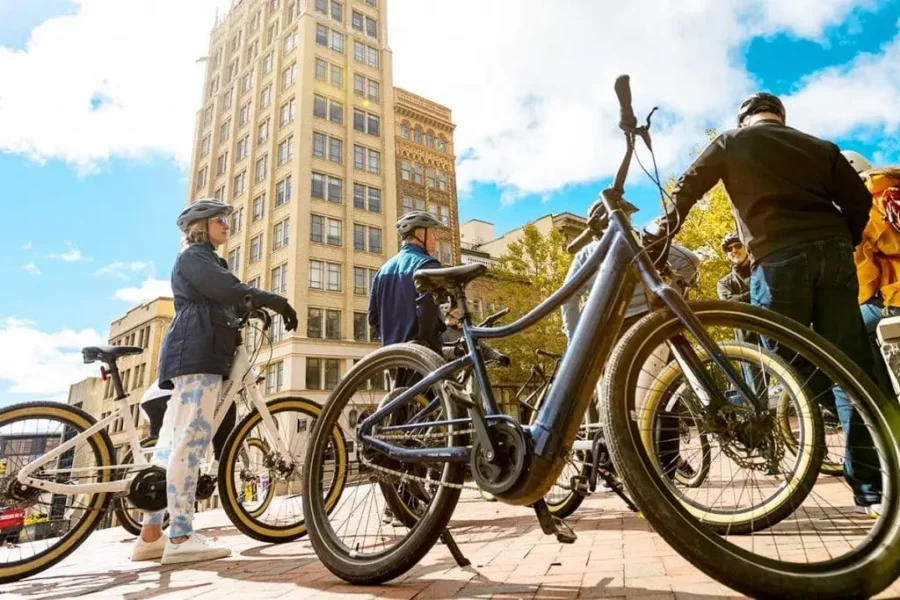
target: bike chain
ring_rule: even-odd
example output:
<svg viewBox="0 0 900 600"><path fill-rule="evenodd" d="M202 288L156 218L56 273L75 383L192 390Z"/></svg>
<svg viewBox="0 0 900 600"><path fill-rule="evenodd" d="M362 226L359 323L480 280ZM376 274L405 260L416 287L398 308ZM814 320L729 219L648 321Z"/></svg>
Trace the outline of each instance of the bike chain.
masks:
<svg viewBox="0 0 900 600"><path fill-rule="evenodd" d="M373 463L360 453L360 462L370 468L374 470L388 474L399 479L401 483L409 481L413 481L429 485L435 485L455 489L480 491L480 488L475 484L462 484L448 483L422 477L405 472L391 469ZM387 434L372 436L377 439L402 439L406 440L426 438L446 438L452 435L459 435L474 434L476 429L472 429L449 432L426 433L415 436L411 436L402 434Z"/></svg>

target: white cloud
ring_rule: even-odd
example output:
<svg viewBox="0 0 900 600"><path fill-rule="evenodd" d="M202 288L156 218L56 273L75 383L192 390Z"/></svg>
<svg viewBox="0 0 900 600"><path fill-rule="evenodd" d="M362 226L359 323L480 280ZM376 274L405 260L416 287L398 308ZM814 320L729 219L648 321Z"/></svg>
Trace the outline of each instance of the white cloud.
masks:
<svg viewBox="0 0 900 600"><path fill-rule="evenodd" d="M29 241L24 244L21 247L22 250L31 250L33 246L32 242L30 241Z"/></svg>
<svg viewBox="0 0 900 600"><path fill-rule="evenodd" d="M92 328L76 331L67 328L54 332L45 332L36 328L33 322L10 317L0 324L0 382L8 386L8 393L41 396L33 399L64 399L70 385L88 376L97 374L96 365L85 365L80 351L82 347L107 343L104 337Z"/></svg>
<svg viewBox="0 0 900 600"><path fill-rule="evenodd" d="M755 36L783 33L821 40L825 29L874 4L872 0L636 0L612 4L593 0L534 0L427 2L420 0L390 0L389 42L393 51L395 83L450 107L454 114L460 187L477 180L495 182L512 198L523 192L543 192L613 174L622 153L622 139L616 128L618 109L611 87L616 74L632 74L636 111L643 116L654 104L661 107L655 138L662 170L683 162L690 147L704 137L704 127L730 125L740 97L756 87L741 58L747 42ZM196 114L201 102L204 65L194 61L207 52L214 7L227 5L229 0L79 0L79 14L51 19L35 29L24 53L0 48L0 150L27 154L37 160L60 158L88 172L110 156L143 157L158 151L186 165L189 160Z"/></svg>
<svg viewBox="0 0 900 600"><path fill-rule="evenodd" d="M172 297L172 292L170 282L166 280L161 280L151 276L145 279L139 287L128 287L117 290L113 296L117 299L134 304L146 302L161 296L165 296Z"/></svg>
<svg viewBox="0 0 900 600"><path fill-rule="evenodd" d="M147 262L134 261L129 263L117 261L98 269L95 273L96 276L102 276L115 278L125 281L129 279L129 273L138 273L146 271L152 271L153 263Z"/></svg>
<svg viewBox="0 0 900 600"><path fill-rule="evenodd" d="M88 262L92 260L91 258L86 256L76 247L70 242L66 241L66 245L68 249L66 252L48 255L48 258L55 259L70 263L75 262L86 261Z"/></svg>
<svg viewBox="0 0 900 600"><path fill-rule="evenodd" d="M34 276L40 276L41 272L34 262L29 262L29 263L22 265L21 268L30 274Z"/></svg>

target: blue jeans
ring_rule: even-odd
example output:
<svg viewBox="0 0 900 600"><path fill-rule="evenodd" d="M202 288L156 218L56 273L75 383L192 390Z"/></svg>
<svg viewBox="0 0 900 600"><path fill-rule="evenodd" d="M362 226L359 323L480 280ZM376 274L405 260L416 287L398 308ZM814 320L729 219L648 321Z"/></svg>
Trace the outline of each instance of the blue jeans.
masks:
<svg viewBox="0 0 900 600"><path fill-rule="evenodd" d="M891 398L896 396L885 361L877 341L877 324L886 316L895 316L900 315L900 307L884 307L882 299L878 297L873 297L866 303L860 306L862 317L874 358L874 369L876 381L887 396Z"/></svg>
<svg viewBox="0 0 900 600"><path fill-rule="evenodd" d="M754 265L751 277L751 303L773 310L812 328L851 358L874 380L873 358L858 305L858 283L852 255L853 248L848 240L837 238L793 246L770 254ZM845 451L844 472L858 505L870 505L881 501L881 482L880 463L868 430L845 393L818 371L810 382L813 392L823 406L838 416L845 435ZM790 362L795 355L783 347L779 352ZM812 365L807 363L804 368L794 363L798 370L812 372Z"/></svg>

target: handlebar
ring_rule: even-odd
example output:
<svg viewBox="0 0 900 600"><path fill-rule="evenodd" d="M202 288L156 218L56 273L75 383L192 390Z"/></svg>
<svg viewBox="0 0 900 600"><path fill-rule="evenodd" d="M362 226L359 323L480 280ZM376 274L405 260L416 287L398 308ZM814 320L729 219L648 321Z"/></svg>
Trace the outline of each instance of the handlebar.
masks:
<svg viewBox="0 0 900 600"><path fill-rule="evenodd" d="M244 305L247 310L240 319L239 324L241 328L248 323L251 318L256 318L262 321L264 331L270 328L272 321L271 315L264 309L256 307L251 296L249 294L244 297Z"/></svg>
<svg viewBox="0 0 900 600"><path fill-rule="evenodd" d="M634 129L637 125L637 120L634 114L632 106L632 99L630 85L630 77L627 75L620 75L616 80L614 87L620 106L620 120L619 125L622 130Z"/></svg>
<svg viewBox="0 0 900 600"><path fill-rule="evenodd" d="M510 308L505 308L488 316L485 320L480 323L477 327L487 327L491 326L495 323L500 319L510 312Z"/></svg>

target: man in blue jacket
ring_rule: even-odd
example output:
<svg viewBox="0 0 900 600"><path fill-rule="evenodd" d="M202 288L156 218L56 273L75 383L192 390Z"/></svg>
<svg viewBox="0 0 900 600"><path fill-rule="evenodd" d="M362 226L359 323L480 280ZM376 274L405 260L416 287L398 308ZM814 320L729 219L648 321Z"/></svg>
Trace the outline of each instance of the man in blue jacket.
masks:
<svg viewBox="0 0 900 600"><path fill-rule="evenodd" d="M442 346L441 335L446 327L431 294L421 294L416 291L413 279L414 273L421 269L441 268L441 263L431 255L437 245L433 229L442 228L444 224L425 211L412 211L401 216L397 223L397 230L402 242L401 250L378 270L371 286L368 320L371 327L378 333L383 345L408 342L417 342L430 348L440 355Z"/></svg>

